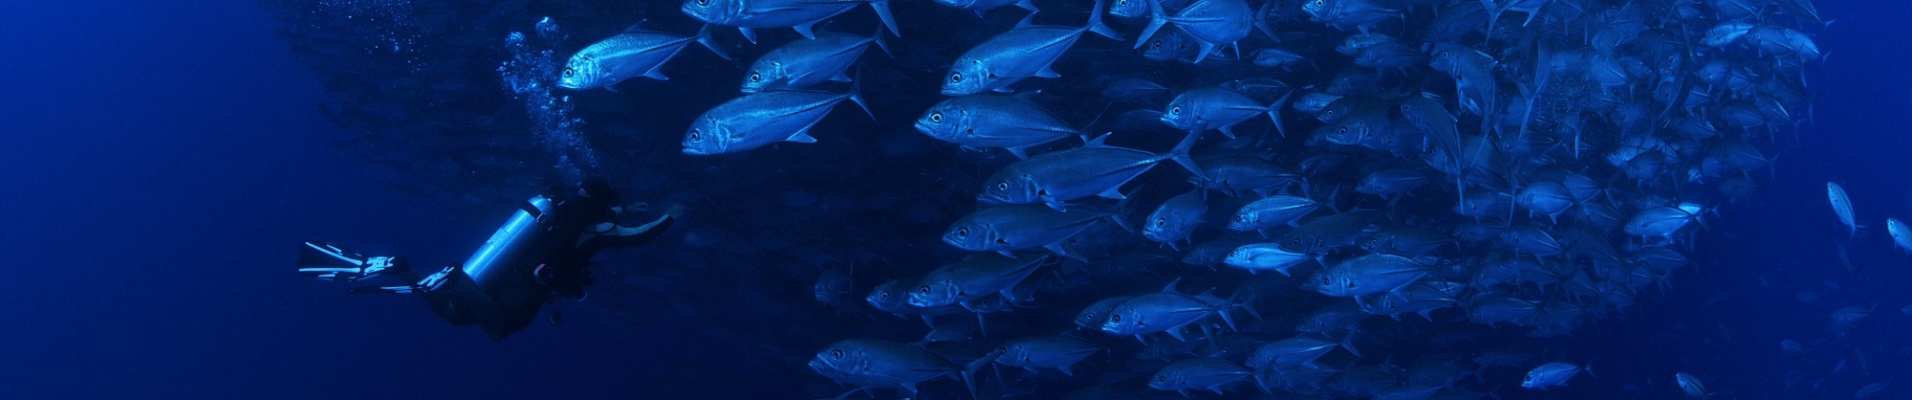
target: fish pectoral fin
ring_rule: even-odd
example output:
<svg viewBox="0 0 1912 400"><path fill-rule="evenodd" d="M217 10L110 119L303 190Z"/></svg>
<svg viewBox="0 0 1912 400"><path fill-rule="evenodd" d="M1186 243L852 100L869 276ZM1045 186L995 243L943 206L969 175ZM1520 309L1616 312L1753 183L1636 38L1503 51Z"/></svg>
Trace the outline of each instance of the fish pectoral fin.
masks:
<svg viewBox="0 0 1912 400"><path fill-rule="evenodd" d="M1099 197L1119 200L1128 198L1124 194L1120 192L1120 185L1115 187L1112 187L1098 194Z"/></svg>
<svg viewBox="0 0 1912 400"><path fill-rule="evenodd" d="M670 79L661 72L661 63L659 67L651 69L643 74L644 77L656 80L663 81L667 81Z"/></svg>
<svg viewBox="0 0 1912 400"><path fill-rule="evenodd" d="M792 27L795 31L807 39L815 39L814 26L819 21L815 21L807 23L801 24Z"/></svg>
<svg viewBox="0 0 1912 400"><path fill-rule="evenodd" d="M1034 76L1040 78L1059 78L1062 76L1060 74L1052 69L1052 66L1045 66L1036 72Z"/></svg>
<svg viewBox="0 0 1912 400"><path fill-rule="evenodd" d="M749 42L753 44L758 44L757 39L754 31L750 28L739 27L738 29L741 35L745 37Z"/></svg>
<svg viewBox="0 0 1912 400"><path fill-rule="evenodd" d="M805 143L814 143L818 140L808 134L808 128L798 131L785 140L790 142Z"/></svg>

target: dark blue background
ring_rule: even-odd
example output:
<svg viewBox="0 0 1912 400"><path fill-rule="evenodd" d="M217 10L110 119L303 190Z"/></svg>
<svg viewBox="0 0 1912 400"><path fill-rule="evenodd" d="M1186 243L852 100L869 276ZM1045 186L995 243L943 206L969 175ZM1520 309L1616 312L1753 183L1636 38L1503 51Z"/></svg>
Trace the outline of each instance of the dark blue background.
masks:
<svg viewBox="0 0 1912 400"><path fill-rule="evenodd" d="M183 1L0 2L0 214L0 386L0 398L214 397L219 398L530 398L553 397L630 398L676 384L647 378L650 372L741 349L737 343L701 343L696 332L736 321L659 321L649 326L610 328L593 307L572 307L566 327L535 326L499 344L470 329L448 328L417 301L346 294L340 287L305 280L290 268L302 239L348 238L366 253L402 252L421 261L458 259L495 227L506 211L475 212L397 193L325 144L345 134L314 111L320 91L308 72L291 62L268 17L251 2ZM1688 370L1728 397L1778 398L1780 375L1793 368L1828 369L1829 362L1779 358L1778 341L1825 339L1826 314L1841 305L1877 306L1874 316L1828 357L1845 357L1860 348L1870 360L1871 377L1822 371L1826 396L1841 399L1868 382L1894 381L1883 396L1902 398L1912 382L1903 339L1912 328L1898 308L1911 301L1912 259L1891 248L1883 217L1912 218L1912 127L1912 76L1908 76L1912 5L1898 1L1818 1L1822 14L1838 22L1817 38L1830 60L1811 79L1819 104L1753 204L1723 209L1697 247L1698 271L1683 273L1664 297L1647 297L1630 317L1593 326L1569 340L1596 359L1597 378L1573 383L1612 390L1638 384L1652 397L1670 398L1671 373ZM1831 251L1846 235L1825 204L1824 181L1844 183L1867 230L1850 246L1856 274L1840 269ZM1826 293L1818 303L1802 304L1793 295L1808 290ZM751 382L748 377L717 377L724 382ZM1575 397L1573 388L1550 394Z"/></svg>

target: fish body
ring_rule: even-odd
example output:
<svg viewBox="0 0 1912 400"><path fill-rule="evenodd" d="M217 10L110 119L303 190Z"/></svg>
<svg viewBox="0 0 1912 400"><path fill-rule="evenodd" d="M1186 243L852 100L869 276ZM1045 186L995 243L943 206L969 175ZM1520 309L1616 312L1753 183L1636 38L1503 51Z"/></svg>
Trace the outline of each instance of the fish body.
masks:
<svg viewBox="0 0 1912 400"><path fill-rule="evenodd" d="M1153 36L1156 31L1171 23L1198 41L1199 49L1194 62L1198 63L1218 47L1233 44L1246 36L1252 31L1254 11L1245 0L1196 0L1171 15L1161 4L1161 0L1148 0L1151 19L1149 25L1145 27L1141 37L1146 38ZM1144 42L1138 41L1135 47L1140 47Z"/></svg>
<svg viewBox="0 0 1912 400"><path fill-rule="evenodd" d="M1696 377L1690 374L1684 372L1680 372L1675 375L1677 385L1681 388L1682 392L1692 399L1703 399L1708 398L1709 394L1701 381Z"/></svg>
<svg viewBox="0 0 1912 400"><path fill-rule="evenodd" d="M1258 194L1266 197L1286 187L1301 182L1301 175L1266 160L1254 157L1242 156L1230 156L1206 160L1200 163L1203 170L1202 176L1191 178L1191 182L1204 189L1220 191L1232 195L1236 195L1246 192Z"/></svg>
<svg viewBox="0 0 1912 400"><path fill-rule="evenodd" d="M813 27L818 23L864 4L869 4L892 35L901 36L888 5L888 0L686 0L680 9L686 15L712 25L736 27L752 43L757 43L754 29L790 27L806 38L816 38Z"/></svg>
<svg viewBox="0 0 1912 400"><path fill-rule="evenodd" d="M1166 106L1160 118L1164 124L1179 129L1192 132L1204 132L1210 130L1219 130L1226 136L1232 138L1236 137L1232 130L1234 125L1265 114L1279 122L1278 108L1263 105L1235 91L1217 87L1211 87L1192 90L1180 94Z"/></svg>
<svg viewBox="0 0 1912 400"><path fill-rule="evenodd" d="M1530 389L1543 389L1551 387L1564 385L1574 376L1583 369L1579 366L1562 362L1549 362L1530 370L1523 379L1521 386Z"/></svg>
<svg viewBox="0 0 1912 400"><path fill-rule="evenodd" d="M1019 302L1024 299L1012 297L1011 287L1022 281L1045 263L1047 257L1027 256L1012 258L990 253L975 253L958 262L949 264L931 271L923 277L915 290L910 292L908 301L912 306L929 308L976 300L991 294L1001 293L1012 302Z"/></svg>
<svg viewBox="0 0 1912 400"><path fill-rule="evenodd" d="M586 90L610 86L622 81L640 76L658 80L668 80L660 71L663 64L674 58L688 43L697 42L722 55L710 41L708 27L691 37L679 37L660 33L644 31L634 26L627 31L592 44L580 50L568 59L556 82L559 88L574 90Z"/></svg>
<svg viewBox="0 0 1912 400"><path fill-rule="evenodd" d="M1383 254L1369 254L1342 261L1317 272L1307 285L1309 289L1314 290L1325 295L1337 297L1352 297L1389 292L1412 283L1429 273L1432 269L1428 263L1395 255Z"/></svg>
<svg viewBox="0 0 1912 400"><path fill-rule="evenodd" d="M1077 326L1084 329L1100 330L1103 325L1108 321L1108 315L1119 305L1136 296L1114 296L1097 301L1087 306L1079 312L1074 321Z"/></svg>
<svg viewBox="0 0 1912 400"><path fill-rule="evenodd" d="M1274 368L1288 368L1302 366L1313 368L1318 368L1314 361L1341 345L1336 343L1304 337L1294 337L1280 340L1260 346L1245 360L1245 365L1252 368L1263 370Z"/></svg>
<svg viewBox="0 0 1912 400"><path fill-rule="evenodd" d="M842 94L804 91L776 91L745 95L714 107L694 119L683 140L683 153L691 155L710 155L742 152L778 142L814 143L816 139L808 134L811 128L829 114L836 104L848 100L862 107L867 113L869 109L853 86L849 92Z"/></svg>
<svg viewBox="0 0 1912 400"><path fill-rule="evenodd" d="M1003 365L1033 370L1038 368L1057 369L1066 375L1073 376L1071 366L1105 349L1093 342L1073 337L1057 335L1039 335L1015 338L1006 341L998 347L994 362Z"/></svg>
<svg viewBox="0 0 1912 400"><path fill-rule="evenodd" d="M1291 276L1289 269L1312 258L1310 254L1293 252L1283 249L1275 243L1260 243L1240 246L1229 252L1223 261L1226 265L1247 270L1253 273L1266 270L1272 270L1287 276Z"/></svg>
<svg viewBox="0 0 1912 400"><path fill-rule="evenodd" d="M1131 335L1138 336L1150 333L1166 332L1180 339L1179 328L1212 315L1219 315L1228 320L1225 301L1205 295L1193 296L1166 290L1139 295L1121 303L1111 310L1101 329L1105 332L1116 335Z"/></svg>
<svg viewBox="0 0 1912 400"><path fill-rule="evenodd" d="M1277 242L1282 249L1293 252L1319 255L1336 248L1355 244L1358 237L1370 224L1373 219L1381 215L1379 210L1358 210L1316 218L1280 236Z"/></svg>
<svg viewBox="0 0 1912 400"><path fill-rule="evenodd" d="M1887 230L1894 243L1902 250L1907 252L1912 253L1912 227L1908 227L1905 223L1895 218L1887 218L1886 225Z"/></svg>
<svg viewBox="0 0 1912 400"><path fill-rule="evenodd" d="M833 344L818 352L808 365L820 374L846 383L867 387L902 387L914 393L916 383L940 377L963 373L962 368L925 349L898 342L875 339L848 339Z"/></svg>
<svg viewBox="0 0 1912 400"><path fill-rule="evenodd" d="M1856 232L1859 227L1854 216L1852 205L1848 196L1843 187L1835 182L1828 182L1827 185L1829 200L1833 210L1841 223L1849 227L1852 236L1856 236Z"/></svg>
<svg viewBox="0 0 1912 400"><path fill-rule="evenodd" d="M1181 392L1186 398L1188 390L1205 390L1220 394L1223 386L1250 379L1253 373L1242 367L1226 360L1210 357L1198 357L1173 362L1157 371L1149 381L1149 387L1157 390Z"/></svg>
<svg viewBox="0 0 1912 400"><path fill-rule="evenodd" d="M1034 13L1039 11L1030 0L935 0L938 4L972 11L980 15L984 12L993 9L1006 6L1016 6Z"/></svg>
<svg viewBox="0 0 1912 400"><path fill-rule="evenodd" d="M1229 229L1243 232L1264 230L1283 225L1290 225L1295 221L1312 213L1321 207L1320 203L1308 198L1296 196L1279 195L1265 198L1245 205L1236 212L1230 224Z"/></svg>
<svg viewBox="0 0 1912 400"><path fill-rule="evenodd" d="M1199 192L1189 192L1169 199L1159 206L1147 217L1142 233L1149 240L1174 246L1178 242L1189 241L1193 231L1204 222L1203 216L1207 213L1209 208Z"/></svg>
<svg viewBox="0 0 1912 400"><path fill-rule="evenodd" d="M772 50L756 60L748 69L740 90L747 94L776 89L796 90L805 89L825 81L849 81L846 71L871 45L885 46L880 32L870 37L865 37L836 33L821 34L812 39L796 40Z"/></svg>
<svg viewBox="0 0 1912 400"><path fill-rule="evenodd" d="M931 107L913 124L916 130L935 139L969 148L1004 148L1020 159L1027 159L1028 149L1082 134L1079 130L1055 118L1034 104L1011 96L985 94L950 98Z"/></svg>
<svg viewBox="0 0 1912 400"><path fill-rule="evenodd" d="M1073 205L1060 210L1041 205L1014 204L986 208L961 217L946 230L942 240L948 244L968 251L992 251L1013 257L1013 251L1036 248L1046 248L1058 254L1070 255L1061 245L1064 241L1088 229L1091 225L1112 217L1110 213Z"/></svg>
<svg viewBox="0 0 1912 400"><path fill-rule="evenodd" d="M948 96L960 96L1000 90L1018 81L1032 77L1054 78L1061 76L1049 67L1076 42L1084 32L1092 32L1119 41L1120 35L1101 22L1103 2L1098 0L1086 26L1078 28L1039 26L1022 25L994 37L968 50L956 59L942 86L941 93Z"/></svg>
<svg viewBox="0 0 1912 400"><path fill-rule="evenodd" d="M1120 187L1149 170L1162 161L1176 161L1196 175L1202 173L1187 153L1198 136L1191 135L1166 155L1134 149L1110 146L1103 143L1109 135L1103 135L1078 148L1043 154L1011 164L985 180L979 200L987 203L1008 204L1044 204L1061 211L1071 201L1096 196L1115 199L1124 199Z"/></svg>

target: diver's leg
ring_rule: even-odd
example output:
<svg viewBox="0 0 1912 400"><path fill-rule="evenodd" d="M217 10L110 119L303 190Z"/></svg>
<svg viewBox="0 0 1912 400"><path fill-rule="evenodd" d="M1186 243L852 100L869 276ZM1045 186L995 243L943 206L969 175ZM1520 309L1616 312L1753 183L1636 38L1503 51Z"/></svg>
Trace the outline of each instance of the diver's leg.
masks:
<svg viewBox="0 0 1912 400"><path fill-rule="evenodd" d="M457 270L458 266L447 266L442 270L427 276L410 284L377 286L363 286L350 289L354 293L384 293L399 294L426 293L437 289L444 285L451 274Z"/></svg>
<svg viewBox="0 0 1912 400"><path fill-rule="evenodd" d="M367 257L356 252L324 242L308 241L302 245L298 266L301 273L319 280L354 282L379 276L393 276L403 279L416 279L416 275L402 258L394 257Z"/></svg>

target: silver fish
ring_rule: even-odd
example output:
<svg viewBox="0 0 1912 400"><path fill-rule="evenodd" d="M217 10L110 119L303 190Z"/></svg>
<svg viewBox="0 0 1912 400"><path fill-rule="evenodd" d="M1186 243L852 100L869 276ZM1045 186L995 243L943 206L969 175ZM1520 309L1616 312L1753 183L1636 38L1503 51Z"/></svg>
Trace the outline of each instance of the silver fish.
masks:
<svg viewBox="0 0 1912 400"><path fill-rule="evenodd" d="M1412 283L1429 273L1432 269L1428 262L1394 255L1382 254L1369 254L1342 261L1317 272L1307 285L1307 288L1329 296L1342 297L1350 297L1389 292Z"/></svg>
<svg viewBox="0 0 1912 400"><path fill-rule="evenodd" d="M1175 391L1187 396L1189 390L1205 390L1220 394L1223 386L1249 379L1254 374L1240 366L1226 360L1210 357L1198 357L1173 362L1157 371L1149 381L1149 388L1167 391Z"/></svg>
<svg viewBox="0 0 1912 400"><path fill-rule="evenodd" d="M931 107L913 124L916 130L938 140L967 147L980 148L1004 148L1020 159L1026 159L1030 148L1081 134L1079 130L1062 122L1035 105L1014 97L998 95L973 95L947 99Z"/></svg>
<svg viewBox="0 0 1912 400"><path fill-rule="evenodd" d="M1169 199L1155 209L1146 219L1142 234L1150 240L1178 248L1176 242L1191 241L1190 237L1196 228L1205 222L1203 217L1207 212L1209 207L1199 192L1189 192Z"/></svg>
<svg viewBox="0 0 1912 400"><path fill-rule="evenodd" d="M1583 369L1579 366L1561 362L1549 362L1530 370L1523 379L1521 386L1530 389L1544 389L1550 387L1563 385Z"/></svg>
<svg viewBox="0 0 1912 400"><path fill-rule="evenodd" d="M880 32L870 37L833 33L822 34L813 39L797 40L766 53L750 65L740 90L747 94L760 92L771 89L804 89L826 81L848 82L851 78L844 74L852 64L873 44L889 54L889 50Z"/></svg>
<svg viewBox="0 0 1912 400"><path fill-rule="evenodd" d="M920 280L916 290L910 292L908 302L915 307L936 307L975 300L991 294L1001 293L1012 302L1020 302L1025 299L1015 298L1010 293L1010 288L1023 280L1044 264L1048 257L1028 256L1013 258L987 253L974 253L960 261L943 266L929 272Z"/></svg>
<svg viewBox="0 0 1912 400"><path fill-rule="evenodd" d="M1265 198L1245 205L1236 212L1230 224L1229 229L1242 232L1255 231L1263 231L1280 225L1293 225L1295 221L1312 213L1322 207L1320 203L1304 197L1283 195Z"/></svg>
<svg viewBox="0 0 1912 400"><path fill-rule="evenodd" d="M961 217L944 232L943 242L968 251L994 251L1014 258L1012 251L1035 248L1045 248L1061 255L1070 255L1062 245L1063 241L1084 231L1091 225L1113 217L1111 213L1073 205L1060 210L1041 205L1016 204L986 208Z"/></svg>
<svg viewBox="0 0 1912 400"><path fill-rule="evenodd" d="M1217 87L1210 87L1184 92L1171 101L1161 116L1161 122L1175 128L1193 132L1203 132L1211 129L1220 130L1226 137L1233 138L1237 137L1231 129L1234 125L1261 115L1267 115L1280 126L1279 107L1262 105L1235 91Z"/></svg>
<svg viewBox="0 0 1912 400"><path fill-rule="evenodd" d="M1272 270L1280 273L1284 276L1291 276L1290 269L1295 266L1312 258L1309 254L1292 252L1281 248L1277 243L1259 243L1240 246L1229 252L1223 261L1226 265L1247 270L1252 273L1265 270Z"/></svg>
<svg viewBox="0 0 1912 400"><path fill-rule="evenodd" d="M1886 225L1887 231L1896 245L1902 250L1912 253L1912 227L1908 227L1906 224L1895 218L1887 218Z"/></svg>
<svg viewBox="0 0 1912 400"><path fill-rule="evenodd" d="M809 363L810 367L825 376L834 378L844 383L867 387L900 387L914 393L917 383L939 377L964 374L964 368L922 348L902 343L876 339L848 339L833 344L818 352Z"/></svg>
<svg viewBox="0 0 1912 400"><path fill-rule="evenodd" d="M848 100L858 105L874 119L874 115L858 93L858 83L854 83L847 93L839 94L803 91L774 91L747 95L721 104L705 112L693 121L683 140L683 153L691 155L710 155L742 152L778 142L814 143L816 139L809 135L809 130L832 110L837 103Z"/></svg>
<svg viewBox="0 0 1912 400"><path fill-rule="evenodd" d="M660 33L645 31L634 25L625 32L605 39L586 47L570 57L556 82L558 87L573 90L585 90L609 86L631 78L640 76L658 80L669 79L660 72L661 66L673 58L689 43L697 42L724 58L729 58L710 41L708 25L692 37L678 37Z"/></svg>
<svg viewBox="0 0 1912 400"><path fill-rule="evenodd" d="M996 363L1003 365L1033 370L1037 368L1057 369L1069 376L1074 376L1071 367L1077 363L1105 349L1093 342L1074 337L1057 335L1039 335L1015 338L1004 342L996 350L994 357Z"/></svg>
<svg viewBox="0 0 1912 400"><path fill-rule="evenodd" d="M1159 0L1148 0L1151 21L1142 33L1141 38L1150 37L1165 25L1172 23L1198 41L1199 49L1194 62L1198 63L1218 47L1235 43L1250 34L1253 24L1252 18L1254 11L1244 0L1198 0L1170 15ZM1141 47L1143 42L1139 40L1134 47Z"/></svg>
<svg viewBox="0 0 1912 400"><path fill-rule="evenodd" d="M1015 6L1027 10L1033 14L1039 11L1034 5L1031 0L934 0L939 4L975 12L979 17L986 11L997 8L1007 6Z"/></svg>
<svg viewBox="0 0 1912 400"><path fill-rule="evenodd" d="M1829 200L1833 210L1841 222L1850 228L1850 235L1856 236L1856 232L1861 226L1857 224L1849 197L1843 187L1835 182L1828 182L1827 185Z"/></svg>
<svg viewBox="0 0 1912 400"><path fill-rule="evenodd" d="M1178 340L1183 339L1179 328L1213 315L1218 315L1231 327L1235 325L1227 311L1232 305L1226 301L1206 294L1191 296L1174 291L1175 282L1171 282L1163 291L1139 295L1119 304L1109 312L1108 318L1100 328L1105 332L1116 335L1133 335L1139 337L1147 333L1166 332Z"/></svg>
<svg viewBox="0 0 1912 400"><path fill-rule="evenodd" d="M1675 374L1676 383L1687 397L1694 399L1706 399L1709 395L1708 391L1700 380L1692 375L1684 372L1679 372Z"/></svg>
<svg viewBox="0 0 1912 400"><path fill-rule="evenodd" d="M1044 204L1061 211L1072 201L1094 196L1116 199L1124 199L1120 187L1151 169L1162 161L1174 161L1199 177L1201 170L1187 154L1200 135L1191 134L1167 154L1157 154L1140 150L1110 146L1104 143L1110 135L1104 134L1078 148L1044 154L1011 164L985 180L979 200L999 204Z"/></svg>
<svg viewBox="0 0 1912 400"><path fill-rule="evenodd" d="M888 5L888 0L686 0L680 9L687 16L715 25L737 27L742 35L753 44L757 42L754 29L790 27L806 38L816 38L812 28L818 23L848 11L862 4L869 4L892 35L901 36Z"/></svg>
<svg viewBox="0 0 1912 400"><path fill-rule="evenodd" d="M957 58L946 77L940 93L950 96L968 95L1004 89L1008 85L1029 77L1054 78L1061 76L1049 67L1078 40L1084 32L1093 32L1112 39L1121 40L1119 34L1102 22L1103 1L1097 0L1089 21L1084 27L1071 28L1028 25L1030 20L1026 19L1015 28L994 37L970 49Z"/></svg>

